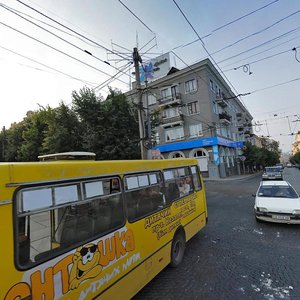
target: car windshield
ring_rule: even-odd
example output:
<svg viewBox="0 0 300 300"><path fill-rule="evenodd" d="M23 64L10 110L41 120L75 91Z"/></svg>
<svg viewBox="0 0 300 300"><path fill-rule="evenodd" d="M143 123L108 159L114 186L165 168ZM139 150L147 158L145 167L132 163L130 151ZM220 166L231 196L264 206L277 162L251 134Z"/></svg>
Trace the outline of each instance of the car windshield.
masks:
<svg viewBox="0 0 300 300"><path fill-rule="evenodd" d="M262 186L259 188L258 195L260 197L272 197L291 198L298 198L298 196L294 189L289 186Z"/></svg>
<svg viewBox="0 0 300 300"><path fill-rule="evenodd" d="M280 168L278 167L274 168L267 168L266 167L265 172L269 173L280 172Z"/></svg>

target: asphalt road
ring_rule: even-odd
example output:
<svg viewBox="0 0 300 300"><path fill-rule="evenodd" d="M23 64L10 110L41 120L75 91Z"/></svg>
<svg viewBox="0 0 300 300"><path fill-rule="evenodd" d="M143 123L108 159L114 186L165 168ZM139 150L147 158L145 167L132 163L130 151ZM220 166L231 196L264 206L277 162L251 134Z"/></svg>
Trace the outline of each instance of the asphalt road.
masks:
<svg viewBox="0 0 300 300"><path fill-rule="evenodd" d="M270 223L260 223L256 222L253 211L254 199L251 195L256 192L262 175L258 175L253 177L241 180L212 182L206 182L205 186L207 194L209 221L205 229L200 232L188 242L183 263L176 269L167 267L134 297L134 300L145 299L217 299L300 299L300 225L290 225ZM288 180L300 194L300 170L292 168L284 168L284 180Z"/></svg>

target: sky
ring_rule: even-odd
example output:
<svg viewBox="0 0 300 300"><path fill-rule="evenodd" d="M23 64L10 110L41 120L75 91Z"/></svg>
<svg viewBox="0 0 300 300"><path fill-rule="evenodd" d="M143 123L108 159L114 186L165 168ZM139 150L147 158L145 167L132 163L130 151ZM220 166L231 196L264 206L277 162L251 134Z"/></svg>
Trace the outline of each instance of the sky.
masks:
<svg viewBox="0 0 300 300"><path fill-rule="evenodd" d="M175 54L173 64L180 69L209 57L236 94L249 94L239 98L253 116L254 134L266 136L279 141L282 152L290 152L295 135L300 129L300 0L164 0L96 0L92 1L72 0L1 0L0 5L0 75L1 95L0 126L9 128L12 123L21 121L28 111L33 111L45 106L57 107L61 101L71 105L73 91L78 91L85 86L93 88L97 95L105 97L108 91L108 86L119 89L124 92L129 91L133 79L131 62L133 48L137 46L144 62L172 50ZM115 80L109 81L113 75Z"/></svg>

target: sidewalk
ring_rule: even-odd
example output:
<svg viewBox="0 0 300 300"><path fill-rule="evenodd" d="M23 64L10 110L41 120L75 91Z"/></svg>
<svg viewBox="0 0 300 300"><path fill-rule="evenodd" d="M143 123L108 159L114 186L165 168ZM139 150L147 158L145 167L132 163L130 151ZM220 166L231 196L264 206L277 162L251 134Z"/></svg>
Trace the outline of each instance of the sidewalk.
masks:
<svg viewBox="0 0 300 300"><path fill-rule="evenodd" d="M204 178L203 176L203 181L206 182L220 181L224 181L241 180L246 179L257 176L261 176L262 174L262 172L256 172L258 173L248 174L235 175L223 178Z"/></svg>

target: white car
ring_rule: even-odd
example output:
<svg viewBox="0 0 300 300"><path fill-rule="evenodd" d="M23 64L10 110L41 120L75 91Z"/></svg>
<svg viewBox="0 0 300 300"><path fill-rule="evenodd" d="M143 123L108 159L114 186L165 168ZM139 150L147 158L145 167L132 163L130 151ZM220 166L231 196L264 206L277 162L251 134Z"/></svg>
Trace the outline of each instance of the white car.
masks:
<svg viewBox="0 0 300 300"><path fill-rule="evenodd" d="M262 175L262 180L283 180L282 168L279 166L274 166L272 167L266 167Z"/></svg>
<svg viewBox="0 0 300 300"><path fill-rule="evenodd" d="M265 221L283 223L300 224L300 200L299 196L289 182L285 181L262 181L260 185L256 194L254 195L255 199L255 203L254 207L256 219L258 221L262 220Z"/></svg>

